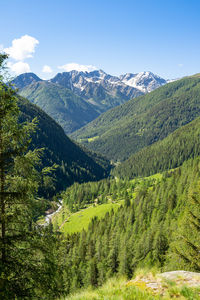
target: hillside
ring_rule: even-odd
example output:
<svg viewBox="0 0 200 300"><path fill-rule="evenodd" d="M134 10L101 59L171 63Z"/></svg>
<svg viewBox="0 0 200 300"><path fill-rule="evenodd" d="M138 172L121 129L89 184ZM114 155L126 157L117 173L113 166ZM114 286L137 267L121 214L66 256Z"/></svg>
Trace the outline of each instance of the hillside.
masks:
<svg viewBox="0 0 200 300"><path fill-rule="evenodd" d="M24 87L24 88L19 91L20 95L26 98L30 101L38 106L42 109L55 120L58 124L62 126L66 134L68 134L78 129L86 124L96 118L99 114L96 109L92 104L85 101L80 97L75 95L72 91L68 89L53 83L46 81L38 81Z"/></svg>
<svg viewBox="0 0 200 300"><path fill-rule="evenodd" d="M72 134L73 138L87 146L87 147L107 156L109 159L123 161L133 154L140 150L144 147L150 145L159 140L161 140L178 128L192 121L200 115L200 79L197 75L190 77L186 77L180 80L167 84L144 96L135 98L120 106L108 111L84 127Z"/></svg>
<svg viewBox="0 0 200 300"><path fill-rule="evenodd" d="M43 148L45 149L42 161L44 166L52 165L54 163L58 164L59 168L56 172L56 189L53 193L57 192L70 185L74 182L83 182L93 180L98 180L107 175L109 168L109 163L103 158L94 153L82 149L68 138L61 127L50 117L43 111L35 105L31 104L28 100L20 97L19 104L21 112L20 121L31 120L37 116L38 122L38 129L32 138L32 148Z"/></svg>
<svg viewBox="0 0 200 300"><path fill-rule="evenodd" d="M162 172L166 170L175 168L183 164L184 161L195 157L200 155L200 117L194 120L188 124L176 130L164 139L155 143L150 146L144 148L130 157L129 159L122 163L113 170L112 174L121 178L126 178L130 179L139 176L148 176L155 173Z"/></svg>
<svg viewBox="0 0 200 300"><path fill-rule="evenodd" d="M105 217L98 219L96 216L90 223L87 231L85 230L79 233L75 233L67 236L67 247L63 248L63 255L65 259L66 272L64 278L66 285L66 292L71 293L76 292L78 288L92 286L96 287L102 285L106 279L117 275L132 278L138 268L155 268L162 271L181 270L185 270L199 272L200 268L199 259L199 209L200 205L199 190L200 158L196 158L186 162L178 169L164 174L161 180L155 181L150 180L137 182L125 182L119 189L112 189L111 199L116 191L125 198L125 205L121 205L116 211L112 210L106 213ZM91 184L91 191L94 189Z"/></svg>

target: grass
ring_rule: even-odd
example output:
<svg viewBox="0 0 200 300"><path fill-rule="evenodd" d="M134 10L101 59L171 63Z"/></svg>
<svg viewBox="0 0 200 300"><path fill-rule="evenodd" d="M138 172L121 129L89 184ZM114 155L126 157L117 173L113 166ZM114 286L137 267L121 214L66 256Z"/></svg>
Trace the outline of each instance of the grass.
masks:
<svg viewBox="0 0 200 300"><path fill-rule="evenodd" d="M103 216L112 209L117 210L120 205L124 203L124 200L118 200L112 203L112 196L110 196L109 202L105 204L97 205L91 205L87 208L80 210L75 213L71 213L66 206L63 205L63 207L58 214L55 214L52 219L53 224L55 229L65 233L66 234L71 234L76 232L80 232L84 229L87 230L89 224L92 219L96 216L99 218L105 217ZM127 190L132 199L134 199L137 193L137 189L144 184L148 184L149 181L153 181L154 183L159 182L162 178L163 174L157 172L157 174L147 177L130 180L130 183L137 183L137 187L132 191ZM116 178L116 182L120 179Z"/></svg>
<svg viewBox="0 0 200 300"><path fill-rule="evenodd" d="M136 183L137 181L140 185L141 184L146 181L147 182L153 180L157 183L157 182L161 181L163 177L163 173L158 173L145 177L137 177L133 179L130 180L131 183ZM174 169L170 170L170 171L174 171L172 170Z"/></svg>
<svg viewBox="0 0 200 300"><path fill-rule="evenodd" d="M40 226L41 225L45 224L45 218L46 217L42 216L38 218L37 222Z"/></svg>
<svg viewBox="0 0 200 300"><path fill-rule="evenodd" d="M108 280L106 284L99 288L94 290L90 289L84 291L77 294L72 295L66 298L63 299L68 300L90 300L88 299L95 300L120 300L124 299L129 300L147 300L162 299L158 296L155 296L151 293L147 291L138 288L134 286L127 286L126 283L127 282L125 278L113 278L109 280Z"/></svg>
<svg viewBox="0 0 200 300"><path fill-rule="evenodd" d="M59 230L65 233L65 234L69 234L82 231L83 229L87 229L90 222L92 218L96 216L101 219L105 214L113 208L115 211L125 201L120 198L113 203L112 196L110 194L107 204L95 205L91 205L87 208L81 210L75 213L70 212L67 206L63 205L62 209L52 217L52 222L55 230ZM164 174L158 173L147 177L141 178L140 177L130 180L130 183L137 183L136 187L133 191L127 190L132 199L134 199L137 193L139 187L144 184L148 184L148 182L153 181L153 185L161 180ZM38 221L39 224L43 224L45 222L45 218L41 217ZM116 182L120 179L116 177Z"/></svg>
<svg viewBox="0 0 200 300"><path fill-rule="evenodd" d="M62 211L66 209L64 207L53 219L53 223L57 228L60 227L60 231L64 232L65 234L69 234L82 231L83 229L87 229L90 222L92 218L96 217L100 218L104 217L106 213L110 211L112 209L117 210L118 207L122 204L123 204L123 201L119 201L121 202L103 204L95 206L91 206L85 209L83 209L75 213L71 214L70 215L68 211ZM63 217L64 214L64 219Z"/></svg>
<svg viewBox="0 0 200 300"><path fill-rule="evenodd" d="M97 139L99 138L99 136L95 136L87 139L88 142L92 142Z"/></svg>
<svg viewBox="0 0 200 300"><path fill-rule="evenodd" d="M70 295L62 300L124 300L168 300L172 299L187 300L200 300L200 289L196 289L185 286L177 287L176 283L173 285L164 283L164 288L156 292L150 288L146 286L145 282L143 282L136 278L136 280L128 281L124 277L119 278L112 278L107 281L103 286L96 289L89 288L78 293ZM152 273L148 273L150 274L146 274L147 278L155 279L157 276Z"/></svg>

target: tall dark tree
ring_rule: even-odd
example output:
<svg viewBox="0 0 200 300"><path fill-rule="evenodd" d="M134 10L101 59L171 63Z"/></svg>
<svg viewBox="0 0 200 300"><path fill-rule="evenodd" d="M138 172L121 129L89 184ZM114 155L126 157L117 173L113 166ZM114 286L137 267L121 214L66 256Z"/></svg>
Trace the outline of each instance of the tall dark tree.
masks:
<svg viewBox="0 0 200 300"><path fill-rule="evenodd" d="M35 130L36 124L35 120L29 123L23 124L19 124L18 120L19 112L15 92L9 84L3 82L4 77L1 74L0 81L0 299L13 299L17 298L22 299L41 299L46 287L49 291L56 287L56 282L52 273L55 269L55 249L51 248L51 253L47 245L56 245L56 236L50 235L48 229L39 228L33 221L34 207L36 203L41 200L37 196L37 192L42 176L48 173L51 170L47 168L38 172L36 167L40 162L41 149L31 151L27 150L30 142L30 134ZM0 55L0 69L2 72L7 55Z"/></svg>

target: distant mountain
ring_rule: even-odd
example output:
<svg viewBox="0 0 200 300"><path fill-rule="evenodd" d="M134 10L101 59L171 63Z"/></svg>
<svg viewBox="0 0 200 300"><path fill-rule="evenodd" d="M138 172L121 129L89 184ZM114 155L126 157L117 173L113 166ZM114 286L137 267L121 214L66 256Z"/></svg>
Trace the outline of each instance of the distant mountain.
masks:
<svg viewBox="0 0 200 300"><path fill-rule="evenodd" d="M96 118L102 113L112 108L122 104L133 98L140 96L166 83L166 80L150 72L145 72L137 74L126 74L119 77L110 75L101 70L97 70L89 72L73 70L69 72L58 73L55 77L50 80L41 80L39 77L32 73L27 73L19 75L13 82L19 90L19 94L26 98L33 103L36 104L57 121L64 129L67 134L71 133L82 127Z"/></svg>
<svg viewBox="0 0 200 300"><path fill-rule="evenodd" d="M88 88L93 85L102 86L106 90L109 95L115 96L121 93L123 95L130 99L138 95L138 89L141 93L139 94L150 92L155 89L167 83L168 81L156 75L151 72L141 72L136 74L128 73L124 75L120 75L119 77L110 75L101 70L97 70L90 72L81 72L74 70L74 71L59 73L51 80L53 82L68 88L72 90L80 95L89 99L94 96L91 88Z"/></svg>
<svg viewBox="0 0 200 300"><path fill-rule="evenodd" d="M43 80L38 77L38 76L33 73L26 73L22 74L18 76L14 79L12 83L19 89L21 90L22 89L26 87L31 84L41 81Z"/></svg>
<svg viewBox="0 0 200 300"><path fill-rule="evenodd" d="M144 93L146 93L150 92L163 85L167 83L167 80L164 79L156 75L151 72L141 72L137 74L126 73L128 74L122 75L120 77L121 81L127 85L138 89Z"/></svg>
<svg viewBox="0 0 200 300"><path fill-rule="evenodd" d="M107 110L123 103L130 99L138 96L144 93L138 89L134 87L129 86L122 82L118 77L109 75L101 70L95 70L97 71L87 72L72 71L68 72L59 73L50 81L67 88L71 89L75 94L80 96L84 98L88 102L90 102L95 105L100 112L103 112Z"/></svg>
<svg viewBox="0 0 200 300"><path fill-rule="evenodd" d="M101 156L80 147L69 138L66 135L61 127L50 117L43 111L35 105L32 104L27 100L21 97L19 99L19 106L21 112L20 121L29 121L36 117L38 120L38 129L34 135L33 133L31 147L34 148L44 148L44 154L42 158L42 162L43 166L50 166L55 163L59 166L56 172L55 183L56 188L53 192L53 194L67 187L75 182L84 182L98 180L108 175L110 166L108 161Z"/></svg>
<svg viewBox="0 0 200 300"><path fill-rule="evenodd" d="M94 150L106 156L110 159L122 161L126 159L146 146L150 145L159 140L163 139L173 131L197 118L200 114L200 75L186 77L182 79L165 85L144 96L133 99L124 104L106 112L90 123L72 134L72 137L84 144L89 148Z"/></svg>
<svg viewBox="0 0 200 300"><path fill-rule="evenodd" d="M28 99L33 103L37 105L41 108L62 126L66 134L68 134L78 129L86 124L96 118L99 114L95 109L93 105L76 95L70 90L68 89L48 81L38 81L26 86L20 91L20 95Z"/></svg>

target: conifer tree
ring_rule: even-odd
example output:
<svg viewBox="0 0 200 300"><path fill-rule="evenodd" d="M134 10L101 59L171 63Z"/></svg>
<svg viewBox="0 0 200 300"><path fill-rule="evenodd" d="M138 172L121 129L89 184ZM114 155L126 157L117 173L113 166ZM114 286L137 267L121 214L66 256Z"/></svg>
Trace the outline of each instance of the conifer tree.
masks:
<svg viewBox="0 0 200 300"><path fill-rule="evenodd" d="M42 174L47 174L51 170L47 168L38 172L36 167L40 162L41 149L29 151L30 135L35 129L36 125L35 119L31 123L19 124L18 120L19 112L15 91L9 83L4 83L2 73L7 55L0 54L0 69L1 73L0 78L0 299L40 299L45 290L50 291L54 290L51 297L57 293L57 284L54 276L55 266L55 252L56 238L48 233L48 229L39 227L33 222L33 217L35 202L40 201L37 197L37 192ZM48 247L52 243L51 252Z"/></svg>
<svg viewBox="0 0 200 300"><path fill-rule="evenodd" d="M176 240L174 250L178 257L185 263L185 267L195 271L200 272L200 183L199 181L193 189L189 191L187 209L185 213L185 216L182 223L183 223L179 232L177 242Z"/></svg>

